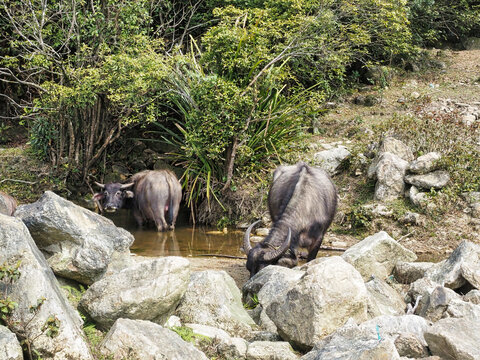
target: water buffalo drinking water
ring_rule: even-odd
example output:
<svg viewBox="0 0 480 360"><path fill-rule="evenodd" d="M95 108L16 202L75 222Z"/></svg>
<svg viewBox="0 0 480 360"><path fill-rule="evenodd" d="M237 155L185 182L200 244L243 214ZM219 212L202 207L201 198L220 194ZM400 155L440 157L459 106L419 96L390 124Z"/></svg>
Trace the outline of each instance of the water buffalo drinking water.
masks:
<svg viewBox="0 0 480 360"><path fill-rule="evenodd" d="M94 195L94 199L100 202L104 209L111 212L121 208L132 208L134 216L139 226L142 226L145 221L154 221L158 231L164 231L168 229L174 229L179 209L179 205L182 197L181 185L174 173L168 170L146 170L132 176L127 184L115 183L101 184L96 182L96 185L102 188L103 192Z"/></svg>
<svg viewBox="0 0 480 360"><path fill-rule="evenodd" d="M273 225L267 237L261 242L252 248L250 244L250 234L252 230L259 221L255 222L247 229L244 239L244 249L247 255L247 261L246 266L252 276L266 266L272 264L276 264L289 267L297 266L299 254L299 248L306 248L308 252L307 261L315 259L322 242L325 233L334 218L337 205L337 191L335 186L327 173L321 169L308 166L304 162L300 162L295 165L278 167L273 174L273 180L268 197L269 210Z"/></svg>

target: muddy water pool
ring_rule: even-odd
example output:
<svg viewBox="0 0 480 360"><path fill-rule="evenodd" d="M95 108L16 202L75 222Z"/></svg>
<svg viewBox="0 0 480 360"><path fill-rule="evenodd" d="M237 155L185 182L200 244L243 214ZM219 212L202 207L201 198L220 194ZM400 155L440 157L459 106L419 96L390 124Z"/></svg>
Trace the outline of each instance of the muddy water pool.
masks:
<svg viewBox="0 0 480 360"><path fill-rule="evenodd" d="M137 225L131 213L127 210L121 210L114 213L108 213L104 215L114 221L115 225L123 228L130 232L134 236L135 240L130 249L132 253L144 256L180 256L184 257L199 256L210 254L236 256L244 257L246 255L240 250L243 240L243 231L235 229L229 229L227 233L221 232L214 228L198 227L192 227L185 218L179 217L174 231L170 231L159 233L151 226L140 228Z"/></svg>

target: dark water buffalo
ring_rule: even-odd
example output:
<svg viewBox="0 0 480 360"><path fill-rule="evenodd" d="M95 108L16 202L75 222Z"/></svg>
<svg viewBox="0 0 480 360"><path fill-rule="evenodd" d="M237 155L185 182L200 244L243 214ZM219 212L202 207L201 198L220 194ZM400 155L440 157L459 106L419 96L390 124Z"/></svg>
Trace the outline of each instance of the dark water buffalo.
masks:
<svg viewBox="0 0 480 360"><path fill-rule="evenodd" d="M147 221L154 221L158 231L164 231L168 229L174 229L179 209L179 205L182 197L181 185L174 173L168 170L146 170L132 176L128 184L112 183L105 184L95 183L100 187L104 189L103 193L98 193L94 195L95 200L101 201L101 204L106 211L114 211L121 208L132 208L134 217L140 227Z"/></svg>
<svg viewBox="0 0 480 360"><path fill-rule="evenodd" d="M17 204L16 200L11 196L5 193L0 191L0 213L7 215L12 216L16 210Z"/></svg>
<svg viewBox="0 0 480 360"><path fill-rule="evenodd" d="M276 264L289 267L297 266L300 247L308 250L307 261L315 259L322 242L325 233L334 218L337 205L337 191L335 186L327 173L321 169L311 167L300 161L297 165L287 166L281 166L276 169L273 176L273 180L268 197L269 212L273 223L273 227L265 239L252 248L250 244L250 233L258 221L250 226L245 233L244 242L244 249L247 255L247 261L246 266L252 276L269 264Z"/></svg>

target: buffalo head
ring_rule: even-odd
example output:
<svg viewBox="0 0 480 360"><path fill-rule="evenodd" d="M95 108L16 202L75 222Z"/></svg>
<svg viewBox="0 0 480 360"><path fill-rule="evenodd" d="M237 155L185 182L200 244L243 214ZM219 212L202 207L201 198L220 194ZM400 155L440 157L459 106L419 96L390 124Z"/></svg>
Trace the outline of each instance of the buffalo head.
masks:
<svg viewBox="0 0 480 360"><path fill-rule="evenodd" d="M288 233L284 241L279 247L275 247L272 243L268 241L271 234L263 241L259 243L254 247L252 249L250 242L250 234L252 230L261 220L259 220L249 226L244 237L244 250L247 255L247 261L246 266L250 273L250 277L251 277L268 265L277 263L290 247L291 239L291 230L288 228Z"/></svg>
<svg viewBox="0 0 480 360"><path fill-rule="evenodd" d="M128 189L132 187L134 183L123 184L119 183L113 183L103 184L95 182L96 185L103 189L103 192L96 193L94 196L94 200L100 201L101 205L108 212L114 212L118 209L125 207L125 203L127 199L134 197L134 193Z"/></svg>

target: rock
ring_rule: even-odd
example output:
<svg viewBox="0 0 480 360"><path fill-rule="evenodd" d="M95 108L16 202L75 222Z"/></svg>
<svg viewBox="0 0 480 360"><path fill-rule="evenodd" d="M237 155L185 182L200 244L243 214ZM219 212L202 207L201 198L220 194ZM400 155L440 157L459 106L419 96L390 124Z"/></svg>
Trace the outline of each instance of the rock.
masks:
<svg viewBox="0 0 480 360"><path fill-rule="evenodd" d="M452 289L457 289L463 286L467 282L463 276L463 271L469 272L469 269L477 269L474 265L480 257L480 245L464 240L458 246L450 255L448 259L438 266L436 266L427 271L426 276L435 282L436 282ZM462 263L466 264L462 270Z"/></svg>
<svg viewBox="0 0 480 360"><path fill-rule="evenodd" d="M19 305L13 310L12 317L13 332L25 331L25 326L28 322L27 334L30 338L32 350L37 352L42 358L52 360L74 359L79 360L93 360L88 346L84 339L81 319L77 312L69 305L44 257L38 249L24 224L19 219L0 214L0 264L13 265L20 261L19 271L21 276L12 284L8 286L8 297ZM49 337L41 330L50 316L59 320L58 334L54 337ZM30 310L41 298L46 298L39 311L35 317ZM5 291L2 284L2 292Z"/></svg>
<svg viewBox="0 0 480 360"><path fill-rule="evenodd" d="M251 342L256 341L270 341L268 342L283 341L280 337L276 332L274 333L266 331L254 331L253 334L252 338L250 340Z"/></svg>
<svg viewBox="0 0 480 360"><path fill-rule="evenodd" d="M267 228L258 228L257 230L256 228L255 234L260 237L266 237L269 233L269 229Z"/></svg>
<svg viewBox="0 0 480 360"><path fill-rule="evenodd" d="M111 275L106 276L89 287L80 300L79 306L97 323L100 328L107 329L119 318L126 318L142 320L151 320L158 323L164 323L173 312L187 289L190 273L189 263L187 259L178 257L164 257L151 259L136 264Z"/></svg>
<svg viewBox="0 0 480 360"><path fill-rule="evenodd" d="M393 154L408 162L414 161L414 155L410 148L401 141L396 139L392 137L385 137L381 143L379 147L378 153L380 154L386 152L392 153Z"/></svg>
<svg viewBox="0 0 480 360"><path fill-rule="evenodd" d="M167 320L164 325L164 327L168 328L181 327L182 325L180 318L174 315L171 315Z"/></svg>
<svg viewBox="0 0 480 360"><path fill-rule="evenodd" d="M7 194L0 191L0 214L8 215L9 216L13 216L17 206L17 203L15 199L11 196Z"/></svg>
<svg viewBox="0 0 480 360"><path fill-rule="evenodd" d="M480 289L480 251L471 254L463 261L460 267L462 276L466 281L476 289Z"/></svg>
<svg viewBox="0 0 480 360"><path fill-rule="evenodd" d="M425 222L423 222L420 214L413 212L406 212L399 220L399 222L403 224L416 225L421 225Z"/></svg>
<svg viewBox="0 0 480 360"><path fill-rule="evenodd" d="M199 335L213 339L217 347L217 351L222 355L227 358L231 358L236 359L241 358L245 358L247 351L248 344L247 341L241 338L232 338L228 333L223 330L209 326L205 325L197 324L185 324L185 326L193 330L193 333Z"/></svg>
<svg viewBox="0 0 480 360"><path fill-rule="evenodd" d="M415 313L420 314L427 303L428 303L430 295L433 291L439 284L425 277L411 283L409 290L408 290L406 298L408 303L412 305L414 304L418 304Z"/></svg>
<svg viewBox="0 0 480 360"><path fill-rule="evenodd" d="M6 326L0 325L0 358L3 360L23 360L23 354L22 349L18 340L15 334L10 331Z"/></svg>
<svg viewBox="0 0 480 360"><path fill-rule="evenodd" d="M289 343L287 342L274 342L260 341L256 341L249 344L247 352L247 360L295 360L299 358L293 351Z"/></svg>
<svg viewBox="0 0 480 360"><path fill-rule="evenodd" d="M255 299L264 309L273 301L277 299L277 297L282 296L288 291L290 287L297 283L300 278L304 275L304 272L297 269L292 269L275 265L271 265L264 268L247 281L242 288L243 298L243 303L250 306L254 306L257 304L251 300Z"/></svg>
<svg viewBox="0 0 480 360"><path fill-rule="evenodd" d="M416 174L425 174L435 170L438 165L439 160L441 159L441 155L436 152L431 152L417 158L417 159L411 162L408 168L409 171Z"/></svg>
<svg viewBox="0 0 480 360"><path fill-rule="evenodd" d="M411 186L409 190L407 192L407 196L414 205L418 207L422 208L426 207L429 201L428 198L427 194L419 191L417 187L413 186Z"/></svg>
<svg viewBox="0 0 480 360"><path fill-rule="evenodd" d="M110 359L116 360L131 359L153 360L162 359L170 359L175 360L192 359L207 360L208 358L191 344L185 341L178 335L174 332L150 321L125 319L118 319L107 334L99 347L101 354Z"/></svg>
<svg viewBox="0 0 480 360"><path fill-rule="evenodd" d="M461 194L462 196L469 205L472 205L480 202L480 192L466 192Z"/></svg>
<svg viewBox="0 0 480 360"><path fill-rule="evenodd" d="M367 306L368 294L360 274L349 264L340 257L333 256L317 259L308 263L303 276L286 291L281 289L281 296L277 296L266 308L267 315L275 324L281 337L287 341L302 349L309 349L320 339L333 332L349 318L360 322L367 319Z"/></svg>
<svg viewBox="0 0 480 360"><path fill-rule="evenodd" d="M74 204L47 190L38 201L32 204L19 206L15 215L25 223L40 250L44 253L50 266L57 275L89 285L100 278L105 272L115 252L128 255L130 246L134 240L133 236L124 229L116 227L111 220Z"/></svg>
<svg viewBox="0 0 480 360"><path fill-rule="evenodd" d="M477 290L475 289L470 291L463 297L464 301L470 302L477 305L480 305L480 290Z"/></svg>
<svg viewBox="0 0 480 360"><path fill-rule="evenodd" d="M443 170L438 170L427 174L419 175L409 175L405 176L405 182L414 186L425 189L429 189L433 188L436 189L440 189L446 186L450 179L448 172Z"/></svg>
<svg viewBox="0 0 480 360"><path fill-rule="evenodd" d="M409 284L425 276L426 271L433 267L436 264L429 262L397 262L395 265L393 274L394 274L395 279L399 282L403 284Z"/></svg>
<svg viewBox="0 0 480 360"><path fill-rule="evenodd" d="M383 280L391 274L396 263L400 261L413 261L417 258L415 254L398 243L385 232L382 231L368 237L346 250L342 257L346 261L353 265L360 273L366 282L373 275Z"/></svg>
<svg viewBox="0 0 480 360"><path fill-rule="evenodd" d="M404 315L406 306L405 302L397 292L385 282L377 278L373 278L373 279L365 283L365 285L369 294L368 309L368 314L371 319L381 315Z"/></svg>
<svg viewBox="0 0 480 360"><path fill-rule="evenodd" d="M473 114L463 114L461 118L462 123L467 126L471 126L476 123L477 119L477 116Z"/></svg>
<svg viewBox="0 0 480 360"><path fill-rule="evenodd" d="M401 334L411 334L418 338L423 347L427 345L424 336L425 331L428 329L431 323L422 317L414 315L408 315L396 316L384 315L367 321L361 324L362 327L370 330L370 332L374 332L382 339L389 338L395 341Z"/></svg>
<svg viewBox="0 0 480 360"><path fill-rule="evenodd" d="M241 294L234 281L225 271L209 271L194 272L191 276L189 284L184 296L177 309L177 314L184 322L188 322L212 326L226 331L233 336L251 333L251 326L255 324L244 308L241 299Z"/></svg>
<svg viewBox="0 0 480 360"><path fill-rule="evenodd" d="M427 347L423 345L420 339L416 335L409 333L401 333L394 341L395 346L400 356L403 356L411 358L426 358L429 354Z"/></svg>
<svg viewBox="0 0 480 360"><path fill-rule="evenodd" d="M325 150L314 154L315 164L316 165L323 169L331 175L333 175L338 172L341 165L344 160L351 156L350 151L344 146L339 146L329 150Z"/></svg>
<svg viewBox="0 0 480 360"><path fill-rule="evenodd" d="M409 163L396 155L388 152L384 152L379 156L375 170L377 181L375 188L375 194L374 196L375 200L386 201L395 199L404 196L404 190L405 188L404 177Z"/></svg>
<svg viewBox="0 0 480 360"><path fill-rule="evenodd" d="M317 342L312 350L301 358L301 360L329 360L333 359L344 360L392 360L401 359L395 347L393 340L389 338L379 339L377 333L374 329L358 326L350 321L332 334Z"/></svg>
<svg viewBox="0 0 480 360"><path fill-rule="evenodd" d="M422 308L420 312L421 316L435 322L442 318L450 302L454 299L460 298L460 296L450 289L441 286L437 286L429 295L427 300L425 304Z"/></svg>
<svg viewBox="0 0 480 360"><path fill-rule="evenodd" d="M425 332L425 338L431 353L445 359L480 359L480 319L441 319Z"/></svg>
<svg viewBox="0 0 480 360"><path fill-rule="evenodd" d="M466 50L480 50L480 38L478 37L469 37L465 40L464 40L463 44Z"/></svg>

